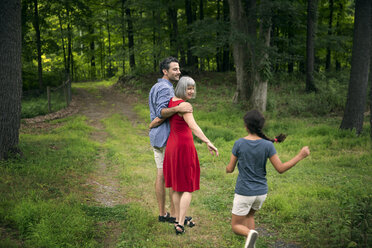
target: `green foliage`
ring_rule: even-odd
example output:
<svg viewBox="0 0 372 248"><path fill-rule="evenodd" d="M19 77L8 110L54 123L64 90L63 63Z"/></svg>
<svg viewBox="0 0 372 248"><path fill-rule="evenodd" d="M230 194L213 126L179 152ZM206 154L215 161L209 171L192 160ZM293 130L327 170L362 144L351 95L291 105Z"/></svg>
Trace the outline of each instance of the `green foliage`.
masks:
<svg viewBox="0 0 372 248"><path fill-rule="evenodd" d="M48 106L48 102L46 93L43 94L34 96L27 96L22 99L21 116L21 118L30 118L41 115L45 115L49 113ZM63 89L60 89L54 92L51 92L51 112L55 112L66 107L67 106L65 97Z"/></svg>
<svg viewBox="0 0 372 248"><path fill-rule="evenodd" d="M311 93L309 94L304 91L305 87L302 77L292 77L282 74L276 74L272 79L271 84L272 90L268 90L267 110L274 113L279 116L295 116L304 117L319 116L340 115L343 111L346 101L348 81L346 73L341 73L337 76L322 74L318 74L316 78L316 85L319 90L315 93Z"/></svg>

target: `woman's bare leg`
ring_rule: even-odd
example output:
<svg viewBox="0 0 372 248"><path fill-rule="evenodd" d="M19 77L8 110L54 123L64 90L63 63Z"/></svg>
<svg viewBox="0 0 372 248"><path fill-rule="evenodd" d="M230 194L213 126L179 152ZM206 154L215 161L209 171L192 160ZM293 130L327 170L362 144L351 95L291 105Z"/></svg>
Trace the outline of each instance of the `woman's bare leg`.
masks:
<svg viewBox="0 0 372 248"><path fill-rule="evenodd" d="M179 218L179 224L182 226L185 220L186 213L190 205L192 197L192 193L188 192L182 192L181 198L180 201Z"/></svg>
<svg viewBox="0 0 372 248"><path fill-rule="evenodd" d="M182 192L173 191L172 196L174 207L174 215L176 218L176 222L179 222L180 203Z"/></svg>

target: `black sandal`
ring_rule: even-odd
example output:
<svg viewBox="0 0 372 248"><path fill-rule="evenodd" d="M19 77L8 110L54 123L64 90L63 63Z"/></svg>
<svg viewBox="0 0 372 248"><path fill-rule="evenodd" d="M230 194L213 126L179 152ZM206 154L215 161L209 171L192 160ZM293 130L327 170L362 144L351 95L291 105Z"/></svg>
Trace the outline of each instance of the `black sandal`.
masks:
<svg viewBox="0 0 372 248"><path fill-rule="evenodd" d="M176 222L176 218L174 217L169 217L168 222L171 224L175 224L179 222Z"/></svg>
<svg viewBox="0 0 372 248"><path fill-rule="evenodd" d="M185 232L184 226L178 224L176 225L175 226L176 235L182 234L186 233ZM182 231L179 230L180 228L181 230Z"/></svg>
<svg viewBox="0 0 372 248"><path fill-rule="evenodd" d="M186 216L185 218L184 225L190 227L190 228L195 226L195 224L192 220L192 217L190 216Z"/></svg>
<svg viewBox="0 0 372 248"><path fill-rule="evenodd" d="M166 222L170 219L168 218L171 218L169 213L167 212L165 216L163 216L159 215L158 217L158 221L161 222Z"/></svg>

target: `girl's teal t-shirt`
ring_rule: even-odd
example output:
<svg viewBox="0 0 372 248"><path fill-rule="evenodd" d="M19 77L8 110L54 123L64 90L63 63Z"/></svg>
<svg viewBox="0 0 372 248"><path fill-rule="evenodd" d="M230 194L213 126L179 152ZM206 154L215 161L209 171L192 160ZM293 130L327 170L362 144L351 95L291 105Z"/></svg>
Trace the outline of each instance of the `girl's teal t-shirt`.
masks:
<svg viewBox="0 0 372 248"><path fill-rule="evenodd" d="M235 189L235 193L240 195L249 196L262 195L267 194L268 190L266 175L266 167L267 159L276 154L276 150L272 142L264 139L254 140L249 140L241 138L235 142L233 147L232 152L238 159L238 165L239 174L237 180Z"/></svg>

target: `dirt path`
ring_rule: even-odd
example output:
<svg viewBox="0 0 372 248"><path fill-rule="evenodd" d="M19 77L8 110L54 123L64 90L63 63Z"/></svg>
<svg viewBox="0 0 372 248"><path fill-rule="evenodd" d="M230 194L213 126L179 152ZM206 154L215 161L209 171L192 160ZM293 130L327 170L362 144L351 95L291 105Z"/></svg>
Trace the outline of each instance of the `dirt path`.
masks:
<svg viewBox="0 0 372 248"><path fill-rule="evenodd" d="M75 96L76 104L79 108L77 113L87 117L87 121L90 126L94 127L96 131L91 134L93 139L101 144L105 143L108 133L105 132L105 128L101 120L109 117L114 114L123 114L135 125L140 122L132 107L132 103L137 99L120 92L112 87L102 87L91 93L83 89L78 89ZM117 177L119 169L116 165L110 165L109 169L105 161L105 150L102 148L97 163L97 169L87 178L86 185L94 192L92 197L95 204L107 207L112 207L116 205L126 204L125 195ZM104 241L104 247L115 247L122 231L118 223L112 222L108 223L110 230Z"/></svg>

